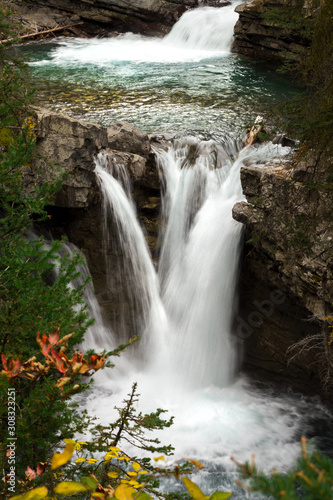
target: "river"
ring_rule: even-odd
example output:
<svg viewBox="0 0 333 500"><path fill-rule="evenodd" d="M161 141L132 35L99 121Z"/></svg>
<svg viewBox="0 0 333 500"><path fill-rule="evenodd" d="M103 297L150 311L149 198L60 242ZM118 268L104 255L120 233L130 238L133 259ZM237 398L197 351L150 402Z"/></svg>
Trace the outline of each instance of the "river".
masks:
<svg viewBox="0 0 333 500"><path fill-rule="evenodd" d="M261 164L288 156L291 150L270 143L251 148L241 148L245 125L293 89L289 81L268 66L230 53L233 30L237 17L232 6L215 9L206 7L185 14L165 38L150 38L129 33L106 39L59 39L49 42L28 44L24 49L31 57L30 64L37 87L40 103L76 117L103 124L126 121L149 133L166 134L174 139L168 151L156 150L161 178L164 184L160 262L157 269L152 260L123 173L114 176L102 154L96 161L96 171L104 198L104 209L116 222L123 251L128 257L128 295L135 291L138 311L137 328L141 337L138 347L128 349L113 370L104 370L97 374L93 391L85 397L84 406L105 424L115 416L114 406L119 406L135 380L141 395L139 407L143 412L163 408L176 417L174 425L161 433L160 440L175 447L175 455L169 462L186 457L201 460L207 466L194 477L207 495L216 489L232 492L235 499L251 498L250 494L235 484L237 474L230 455L241 461L248 460L255 452L257 464L267 471L275 468L286 470L292 466L300 453L299 439L303 434L320 447L331 417L326 408L316 399L251 381L239 372L241 351L233 333L233 319L237 304L237 280L241 248L242 226L231 218L232 205L243 198L239 175L243 163ZM117 335L100 320L98 306L92 293L87 300L98 322L87 334L85 347L108 348L117 345ZM180 485L164 486L178 491ZM190 151L195 151L194 159L190 160Z"/></svg>

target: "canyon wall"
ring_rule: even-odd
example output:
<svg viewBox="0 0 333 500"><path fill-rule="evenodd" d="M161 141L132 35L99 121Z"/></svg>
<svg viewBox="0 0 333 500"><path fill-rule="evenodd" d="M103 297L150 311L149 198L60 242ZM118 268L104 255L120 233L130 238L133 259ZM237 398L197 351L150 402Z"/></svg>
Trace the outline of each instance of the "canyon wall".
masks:
<svg viewBox="0 0 333 500"><path fill-rule="evenodd" d="M329 195L309 190L308 186L314 166L309 162L290 162L278 164L252 165L241 168L241 181L247 201L234 205L233 217L246 225L245 240L240 280L240 309L236 324L236 332L244 347L244 367L250 372L294 385L302 390L329 393L331 388L333 355L330 340L330 322L325 319L332 314L333 290L333 227L328 222L330 203Z"/></svg>
<svg viewBox="0 0 333 500"><path fill-rule="evenodd" d="M228 4L228 0L99 0L9 0L8 5L15 14L15 19L25 27L27 33L44 30L56 27L75 24L80 22L84 23L71 28L69 33L85 33L89 36L107 35L116 31L128 31L151 34L162 34L167 33L179 18L186 10L203 5L220 6Z"/></svg>
<svg viewBox="0 0 333 500"><path fill-rule="evenodd" d="M250 0L240 4L235 10L239 13L239 18L235 26L234 31L235 38L233 44L232 50L238 53L261 59L265 59L273 61L281 61L285 60L298 61L302 58L304 47L310 46L310 37L307 30L307 23L311 18L316 10L311 7L312 2L308 0L305 1L303 7L299 7L299 0ZM299 9L299 19L295 18L295 14L293 8Z"/></svg>

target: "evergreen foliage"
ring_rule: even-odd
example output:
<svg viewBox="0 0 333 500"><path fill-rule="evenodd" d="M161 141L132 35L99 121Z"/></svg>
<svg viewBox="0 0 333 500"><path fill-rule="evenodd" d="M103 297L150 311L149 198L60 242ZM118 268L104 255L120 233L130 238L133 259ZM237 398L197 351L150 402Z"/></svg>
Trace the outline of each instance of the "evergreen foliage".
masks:
<svg viewBox="0 0 333 500"><path fill-rule="evenodd" d="M257 468L253 460L249 463L241 464L237 462L242 479L248 480L247 484L237 481L240 486L249 491L264 493L267 497L282 500L297 500L303 498L309 500L331 500L333 496L333 461L328 457L318 452L308 453L306 447L306 440L302 437L302 455L295 467L286 473L274 471L270 474L266 474Z"/></svg>
<svg viewBox="0 0 333 500"><path fill-rule="evenodd" d="M333 94L333 0L326 0L322 2L316 1L311 2L311 13L305 17L304 1L298 1L296 6L281 7L280 18L282 14L287 19L278 21L281 25L285 22L290 24L294 33L305 34L310 43L302 55L300 62L293 67L292 72L297 79L304 87L304 91L294 99L284 104L281 111L288 119L286 126L290 134L300 140L301 146L299 153L299 158L303 158L310 154L315 160L317 167L314 171L314 179L317 183L317 187L331 189L333 184ZM293 15L288 11L292 9Z"/></svg>
<svg viewBox="0 0 333 500"><path fill-rule="evenodd" d="M28 231L33 222L47 218L45 207L59 187L59 181L34 187L28 194L24 176L32 167L33 158L36 153L34 127L30 107L33 98L27 68L23 61L15 55L15 51L8 43L0 44L0 354L7 360L22 356L31 356L36 353L36 331L47 334L60 325L63 336L75 331L69 343L70 348L80 341L89 321L82 299L82 289L74 290L68 286L77 273L79 255L70 260L67 255L59 256L61 242L55 241L47 246L42 238L35 237ZM38 383L26 380L9 380L7 376L0 375L0 424L2 469L6 469L7 391L10 386L16 388L16 426L17 449L21 451L17 458L17 475L24 475L24 470L29 462L37 456L43 462L52 448L63 437L70 437L77 428L82 429L83 418L66 401L59 388L54 386L52 376L39 379ZM4 9L0 9L0 39L8 39L11 35L8 14Z"/></svg>

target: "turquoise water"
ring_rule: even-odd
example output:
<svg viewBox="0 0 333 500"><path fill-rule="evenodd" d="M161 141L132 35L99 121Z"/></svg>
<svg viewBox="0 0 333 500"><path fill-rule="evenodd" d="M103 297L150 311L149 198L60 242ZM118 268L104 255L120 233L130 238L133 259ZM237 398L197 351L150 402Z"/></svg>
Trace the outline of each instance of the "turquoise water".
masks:
<svg viewBox="0 0 333 500"><path fill-rule="evenodd" d="M148 45L147 51L162 43L160 39L145 39L131 34L111 40L114 46L110 54L104 40L85 40L75 39L29 44L22 49L30 55L32 72L38 91L38 100L41 104L83 119L105 125L120 121L126 121L149 133L188 133L216 138L221 134L232 131L238 132L254 120L257 115L267 112L272 105L291 93L293 89L288 79L278 74L269 66L226 52L217 55L215 51L205 51L202 60L194 49L191 60L161 61L138 60L133 57L142 49L135 46L143 41ZM92 49L97 53L106 52L102 60L95 61L86 54L75 60L75 55ZM121 60L121 54L130 42L132 49L132 60Z"/></svg>

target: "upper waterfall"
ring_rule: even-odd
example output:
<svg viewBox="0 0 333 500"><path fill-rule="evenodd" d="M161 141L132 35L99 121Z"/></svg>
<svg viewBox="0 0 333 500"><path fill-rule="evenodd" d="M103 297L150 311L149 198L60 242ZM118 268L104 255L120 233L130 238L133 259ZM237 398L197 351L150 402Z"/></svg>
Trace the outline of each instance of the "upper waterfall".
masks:
<svg viewBox="0 0 333 500"><path fill-rule="evenodd" d="M57 47L51 51L51 57L31 64L40 66L54 64L61 67L67 66L91 64L101 66L106 66L112 61L135 62L174 63L190 61L197 61L226 54L229 50L233 35L233 28L238 16L234 11L235 5L217 8L209 7L203 7L185 12L179 20L173 27L170 33L163 38L149 37L131 33L122 34L114 38L72 39L62 39Z"/></svg>
<svg viewBox="0 0 333 500"><path fill-rule="evenodd" d="M218 8L208 7L202 7L186 12L174 26L171 31L164 39L164 44L172 44L180 48L189 48L197 50L220 51L229 51L233 36L233 29L239 15L234 12L234 5L231 6Z"/></svg>

